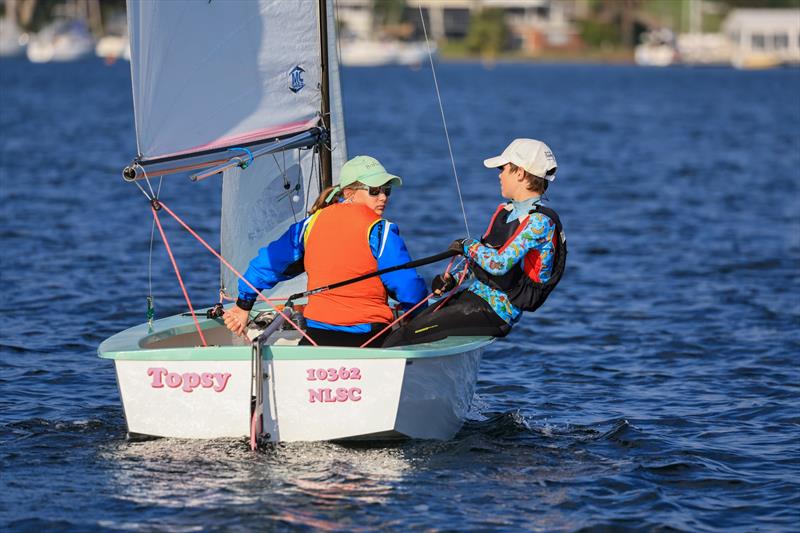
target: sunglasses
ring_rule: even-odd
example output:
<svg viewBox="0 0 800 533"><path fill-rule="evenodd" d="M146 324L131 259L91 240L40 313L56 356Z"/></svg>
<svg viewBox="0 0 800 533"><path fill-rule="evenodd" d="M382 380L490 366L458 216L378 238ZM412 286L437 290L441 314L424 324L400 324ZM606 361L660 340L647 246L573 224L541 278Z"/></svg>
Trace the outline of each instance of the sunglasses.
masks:
<svg viewBox="0 0 800 533"><path fill-rule="evenodd" d="M366 190L370 196L378 196L382 193L388 197L391 195L392 185L385 185L377 187L366 186L360 187L357 189Z"/></svg>

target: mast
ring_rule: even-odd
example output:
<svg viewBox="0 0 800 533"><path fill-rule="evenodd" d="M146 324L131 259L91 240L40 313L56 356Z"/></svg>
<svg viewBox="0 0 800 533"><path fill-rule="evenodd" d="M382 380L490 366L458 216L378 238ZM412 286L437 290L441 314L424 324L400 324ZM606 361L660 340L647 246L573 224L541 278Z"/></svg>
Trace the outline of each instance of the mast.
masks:
<svg viewBox="0 0 800 533"><path fill-rule="evenodd" d="M327 0L319 0L319 13L321 60L321 114L323 126L329 136L331 131L330 118L329 66L328 49L328 23ZM320 191L332 185L331 149L329 147L331 142L330 137L320 148L320 166L321 170L320 181Z"/></svg>

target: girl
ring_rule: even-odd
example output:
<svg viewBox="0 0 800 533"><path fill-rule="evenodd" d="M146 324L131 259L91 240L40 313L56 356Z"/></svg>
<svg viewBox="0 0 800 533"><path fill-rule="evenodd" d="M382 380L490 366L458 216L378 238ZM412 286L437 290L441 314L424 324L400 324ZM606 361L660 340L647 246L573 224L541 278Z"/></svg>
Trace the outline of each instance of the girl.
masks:
<svg viewBox="0 0 800 533"><path fill-rule="evenodd" d="M305 271L308 275L308 288L312 289L406 262L411 260L396 225L381 218L393 187L400 186L403 180L389 173L375 158L357 155L342 166L339 185L322 191L306 219L294 224L278 239L260 250L258 256L251 261L244 277L259 290L269 289L279 282L293 277ZM398 301L401 310L412 307L427 295L425 281L412 268L394 272L309 296L304 313L308 327L307 334L319 345L360 346L394 319L387 301L389 295ZM237 304L224 314L225 325L235 334L242 335L257 295L240 279ZM373 341L379 347L383 338ZM300 344L310 344L304 337Z"/></svg>

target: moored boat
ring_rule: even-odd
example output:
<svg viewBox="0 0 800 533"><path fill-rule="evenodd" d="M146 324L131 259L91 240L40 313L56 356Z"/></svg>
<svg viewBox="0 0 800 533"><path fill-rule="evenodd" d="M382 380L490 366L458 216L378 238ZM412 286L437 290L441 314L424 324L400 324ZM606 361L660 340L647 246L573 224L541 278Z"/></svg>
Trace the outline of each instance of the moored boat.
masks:
<svg viewBox="0 0 800 533"><path fill-rule="evenodd" d="M90 54L94 46L91 35L85 23L79 20L59 20L44 28L30 39L26 51L28 59L34 63L67 62L78 60Z"/></svg>

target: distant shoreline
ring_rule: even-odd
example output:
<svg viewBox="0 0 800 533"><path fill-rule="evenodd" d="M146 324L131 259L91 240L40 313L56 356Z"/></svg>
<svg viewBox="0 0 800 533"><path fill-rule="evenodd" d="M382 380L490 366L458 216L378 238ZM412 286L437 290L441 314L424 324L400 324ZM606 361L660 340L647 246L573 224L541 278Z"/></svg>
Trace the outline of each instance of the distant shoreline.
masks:
<svg viewBox="0 0 800 533"><path fill-rule="evenodd" d="M633 50L615 48L606 50L596 49L586 49L579 51L546 51L534 56L517 52L504 52L492 57L473 53L466 53L461 50L455 50L444 47L439 50L439 56L442 60L451 61L474 61L504 63L569 63L592 64L635 64Z"/></svg>

